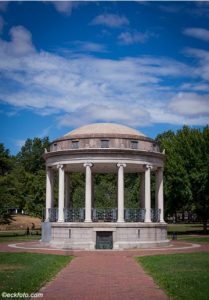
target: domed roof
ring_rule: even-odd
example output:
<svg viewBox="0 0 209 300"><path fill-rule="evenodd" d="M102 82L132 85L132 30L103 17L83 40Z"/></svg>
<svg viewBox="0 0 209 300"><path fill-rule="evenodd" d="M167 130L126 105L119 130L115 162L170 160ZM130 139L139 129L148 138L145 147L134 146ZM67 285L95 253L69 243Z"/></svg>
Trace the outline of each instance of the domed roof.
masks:
<svg viewBox="0 0 209 300"><path fill-rule="evenodd" d="M135 129L123 125L112 123L96 123L92 124L86 125L71 131L63 136L65 137L63 138L68 138L80 136L88 136L94 137L102 136L100 137L109 136L116 136L114 137L121 136L128 136L145 137L145 135L139 131Z"/></svg>

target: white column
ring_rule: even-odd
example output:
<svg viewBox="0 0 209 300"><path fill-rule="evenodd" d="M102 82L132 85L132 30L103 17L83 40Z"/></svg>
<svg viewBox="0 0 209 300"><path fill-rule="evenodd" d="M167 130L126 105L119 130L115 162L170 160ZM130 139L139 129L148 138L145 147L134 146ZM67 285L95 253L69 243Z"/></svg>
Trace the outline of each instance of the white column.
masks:
<svg viewBox="0 0 209 300"><path fill-rule="evenodd" d="M92 187L91 178L92 180L91 171L91 167L94 165L91 163L85 163L84 166L86 169L85 193L85 222L92 222L91 215L91 211L92 191Z"/></svg>
<svg viewBox="0 0 209 300"><path fill-rule="evenodd" d="M65 191L64 187L65 183L65 175L64 166L62 165L58 165L59 173L59 186L58 203L58 222L64 222L64 201Z"/></svg>
<svg viewBox="0 0 209 300"><path fill-rule="evenodd" d="M144 172L140 174L140 208L145 208L145 174Z"/></svg>
<svg viewBox="0 0 209 300"><path fill-rule="evenodd" d="M126 167L126 164L120 163L117 164L118 170L118 218L117 222L124 222L124 167Z"/></svg>
<svg viewBox="0 0 209 300"><path fill-rule="evenodd" d="M65 173L65 208L69 208L71 207L70 202L70 178L69 173Z"/></svg>
<svg viewBox="0 0 209 300"><path fill-rule="evenodd" d="M53 190L54 174L52 169L48 167L46 169L46 212L45 221L48 222L50 218L49 213L49 208L50 210L53 206Z"/></svg>
<svg viewBox="0 0 209 300"><path fill-rule="evenodd" d="M152 166L148 165L146 165L145 168L145 211L146 209L145 216L145 222L151 222L151 178L150 178Z"/></svg>
<svg viewBox="0 0 209 300"><path fill-rule="evenodd" d="M156 200L156 209L160 209L161 210L160 215L160 222L164 222L164 207L163 190L163 168L158 168L156 172L156 197L155 202Z"/></svg>
<svg viewBox="0 0 209 300"><path fill-rule="evenodd" d="M91 189L92 187L91 194L92 194L91 197L91 205L94 209L94 176L92 173L91 180Z"/></svg>

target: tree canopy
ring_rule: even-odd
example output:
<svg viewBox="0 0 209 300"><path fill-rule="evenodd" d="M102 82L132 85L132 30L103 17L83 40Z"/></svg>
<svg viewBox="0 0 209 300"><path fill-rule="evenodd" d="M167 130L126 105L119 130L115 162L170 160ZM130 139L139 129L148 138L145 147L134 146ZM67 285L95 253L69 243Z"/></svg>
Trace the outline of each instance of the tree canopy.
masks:
<svg viewBox="0 0 209 300"><path fill-rule="evenodd" d="M209 127L207 126L201 129L192 128L185 126L176 132L168 131L158 135L156 139L162 152L165 148L166 158L164 172L165 215L171 214L175 214L179 211L191 211L201 218L205 231L207 226L207 221L209 218ZM4 145L0 143L0 207L1 223L10 222L10 216L8 213L8 208L17 208L22 209L29 214L41 216L43 208L45 207L45 163L43 158L44 148L49 148L49 139L47 137L42 139L38 138L31 139L27 139L20 152L15 156L11 156L8 149L5 149ZM94 177L94 205L99 208L110 207L115 207L117 204L117 176L114 174L96 174ZM140 179L137 174L130 174L125 176L125 207L138 208ZM70 185L71 193L71 197L74 207L84 207L85 190L85 183L84 174L75 173L71 175ZM55 177L55 206L57 202L58 186L57 174ZM152 194L154 198L154 181L153 179L152 190Z"/></svg>
<svg viewBox="0 0 209 300"><path fill-rule="evenodd" d="M166 149L166 159L164 177L165 175L165 187L164 191L165 195L165 205L167 213L175 213L180 210L182 211L187 210L193 211L201 218L206 231L207 221L209 217L209 127L207 126L202 129L191 128L185 125L183 128L175 133L171 131L158 135L156 139L162 149Z"/></svg>

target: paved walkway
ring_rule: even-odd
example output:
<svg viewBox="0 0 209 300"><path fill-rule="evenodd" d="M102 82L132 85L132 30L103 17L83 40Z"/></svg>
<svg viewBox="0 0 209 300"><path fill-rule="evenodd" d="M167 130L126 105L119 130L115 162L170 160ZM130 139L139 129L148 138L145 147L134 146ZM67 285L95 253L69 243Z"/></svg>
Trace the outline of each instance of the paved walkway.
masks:
<svg viewBox="0 0 209 300"><path fill-rule="evenodd" d="M179 241L172 241L170 247L157 248L153 249L141 249L121 251L114 251L110 250L84 251L60 250L43 247L38 241L18 243L12 245L4 244L0 244L0 251L13 252L25 252L44 253L64 255L72 255L75 257L68 266L59 272L57 276L53 280L40 290L43 294L43 298L38 298L45 300L105 300L161 300L168 299L164 292L155 284L151 277L146 274L133 257L139 256L178 253L187 253L205 251L209 252L209 244L198 245Z"/></svg>
<svg viewBox="0 0 209 300"><path fill-rule="evenodd" d="M124 256L112 255L103 255L94 253L94 255L77 257L64 269L60 272L56 278L40 291L45 296L41 299L48 300L58 299L81 300L144 300L163 300L168 298L163 291L159 289L150 276L146 275L142 268L137 263L133 258Z"/></svg>

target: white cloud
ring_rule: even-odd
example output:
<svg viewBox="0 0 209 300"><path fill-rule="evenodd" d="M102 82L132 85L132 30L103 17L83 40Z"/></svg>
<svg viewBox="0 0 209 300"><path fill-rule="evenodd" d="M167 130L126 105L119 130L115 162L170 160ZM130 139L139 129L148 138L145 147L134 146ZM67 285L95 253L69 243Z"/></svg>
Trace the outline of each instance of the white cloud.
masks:
<svg viewBox="0 0 209 300"><path fill-rule="evenodd" d="M183 30L183 34L205 41L209 41L209 30L202 28L187 28Z"/></svg>
<svg viewBox="0 0 209 300"><path fill-rule="evenodd" d="M26 140L20 139L16 139L18 140L14 140L15 145L19 148L22 148L25 144Z"/></svg>
<svg viewBox="0 0 209 300"><path fill-rule="evenodd" d="M86 52L98 52L102 53L107 52L106 47L102 44L86 41L78 41L74 42L74 43L76 47L77 47L79 51Z"/></svg>
<svg viewBox="0 0 209 300"><path fill-rule="evenodd" d="M91 122L103 121L116 122L133 126L142 126L156 123L185 124L204 124L209 116L208 109L208 100L203 97L198 98L197 91L192 99L186 90L180 100L178 94L184 87L168 85L167 80L178 81L182 78L188 77L190 82L200 80L203 66L208 67L209 63L208 53L190 49L190 55L198 55L199 65L191 67L174 59L145 56L117 59L103 59L78 53L66 57L42 51L38 52L33 46L30 32L22 27L13 27L11 31L11 41L0 40L0 72L2 73L0 91L0 100L20 109L30 109L41 115L49 115L56 114L59 126L76 126ZM191 102L191 106L188 111L186 108ZM181 109L177 108L183 102ZM201 105L198 109L198 100Z"/></svg>
<svg viewBox="0 0 209 300"><path fill-rule="evenodd" d="M70 15L71 14L73 9L78 7L81 3L82 2L72 1L53 1L52 3L57 11L61 13L62 13Z"/></svg>
<svg viewBox="0 0 209 300"><path fill-rule="evenodd" d="M137 31L131 32L125 31L127 32L122 32L118 37L118 39L122 44L129 45L137 43L144 43L148 41L151 36L153 36L153 34L148 32L139 32Z"/></svg>
<svg viewBox="0 0 209 300"><path fill-rule="evenodd" d="M103 25L109 27L115 28L130 24L129 23L129 21L125 16L121 16L114 14L101 14L103 15L98 15L98 16L94 18L90 24L93 25Z"/></svg>
<svg viewBox="0 0 209 300"><path fill-rule="evenodd" d="M12 27L10 31L11 41L9 42L1 40L0 41L0 46L2 54L7 56L10 55L25 55L34 51L35 51L32 43L32 39L31 34L28 30L21 26L15 26L17 27Z"/></svg>
<svg viewBox="0 0 209 300"><path fill-rule="evenodd" d="M194 71L194 75L195 74L199 76L206 81L209 81L209 51L204 50L200 49L192 48L187 48L185 51L186 54L192 57L193 57L197 58L199 62Z"/></svg>
<svg viewBox="0 0 209 300"><path fill-rule="evenodd" d="M205 95L194 93L179 93L173 97L170 102L169 107L177 113L181 115L195 116L202 115L209 115L209 94L203 94Z"/></svg>
<svg viewBox="0 0 209 300"><path fill-rule="evenodd" d="M49 136L50 131L52 127L53 126L48 126L50 127L45 128L37 135L39 138L43 138L47 136Z"/></svg>
<svg viewBox="0 0 209 300"><path fill-rule="evenodd" d="M180 89L183 91L191 92L192 91L199 92L203 92L207 93L209 90L209 84L204 83L200 83L196 82L197 83L185 83L181 85Z"/></svg>

